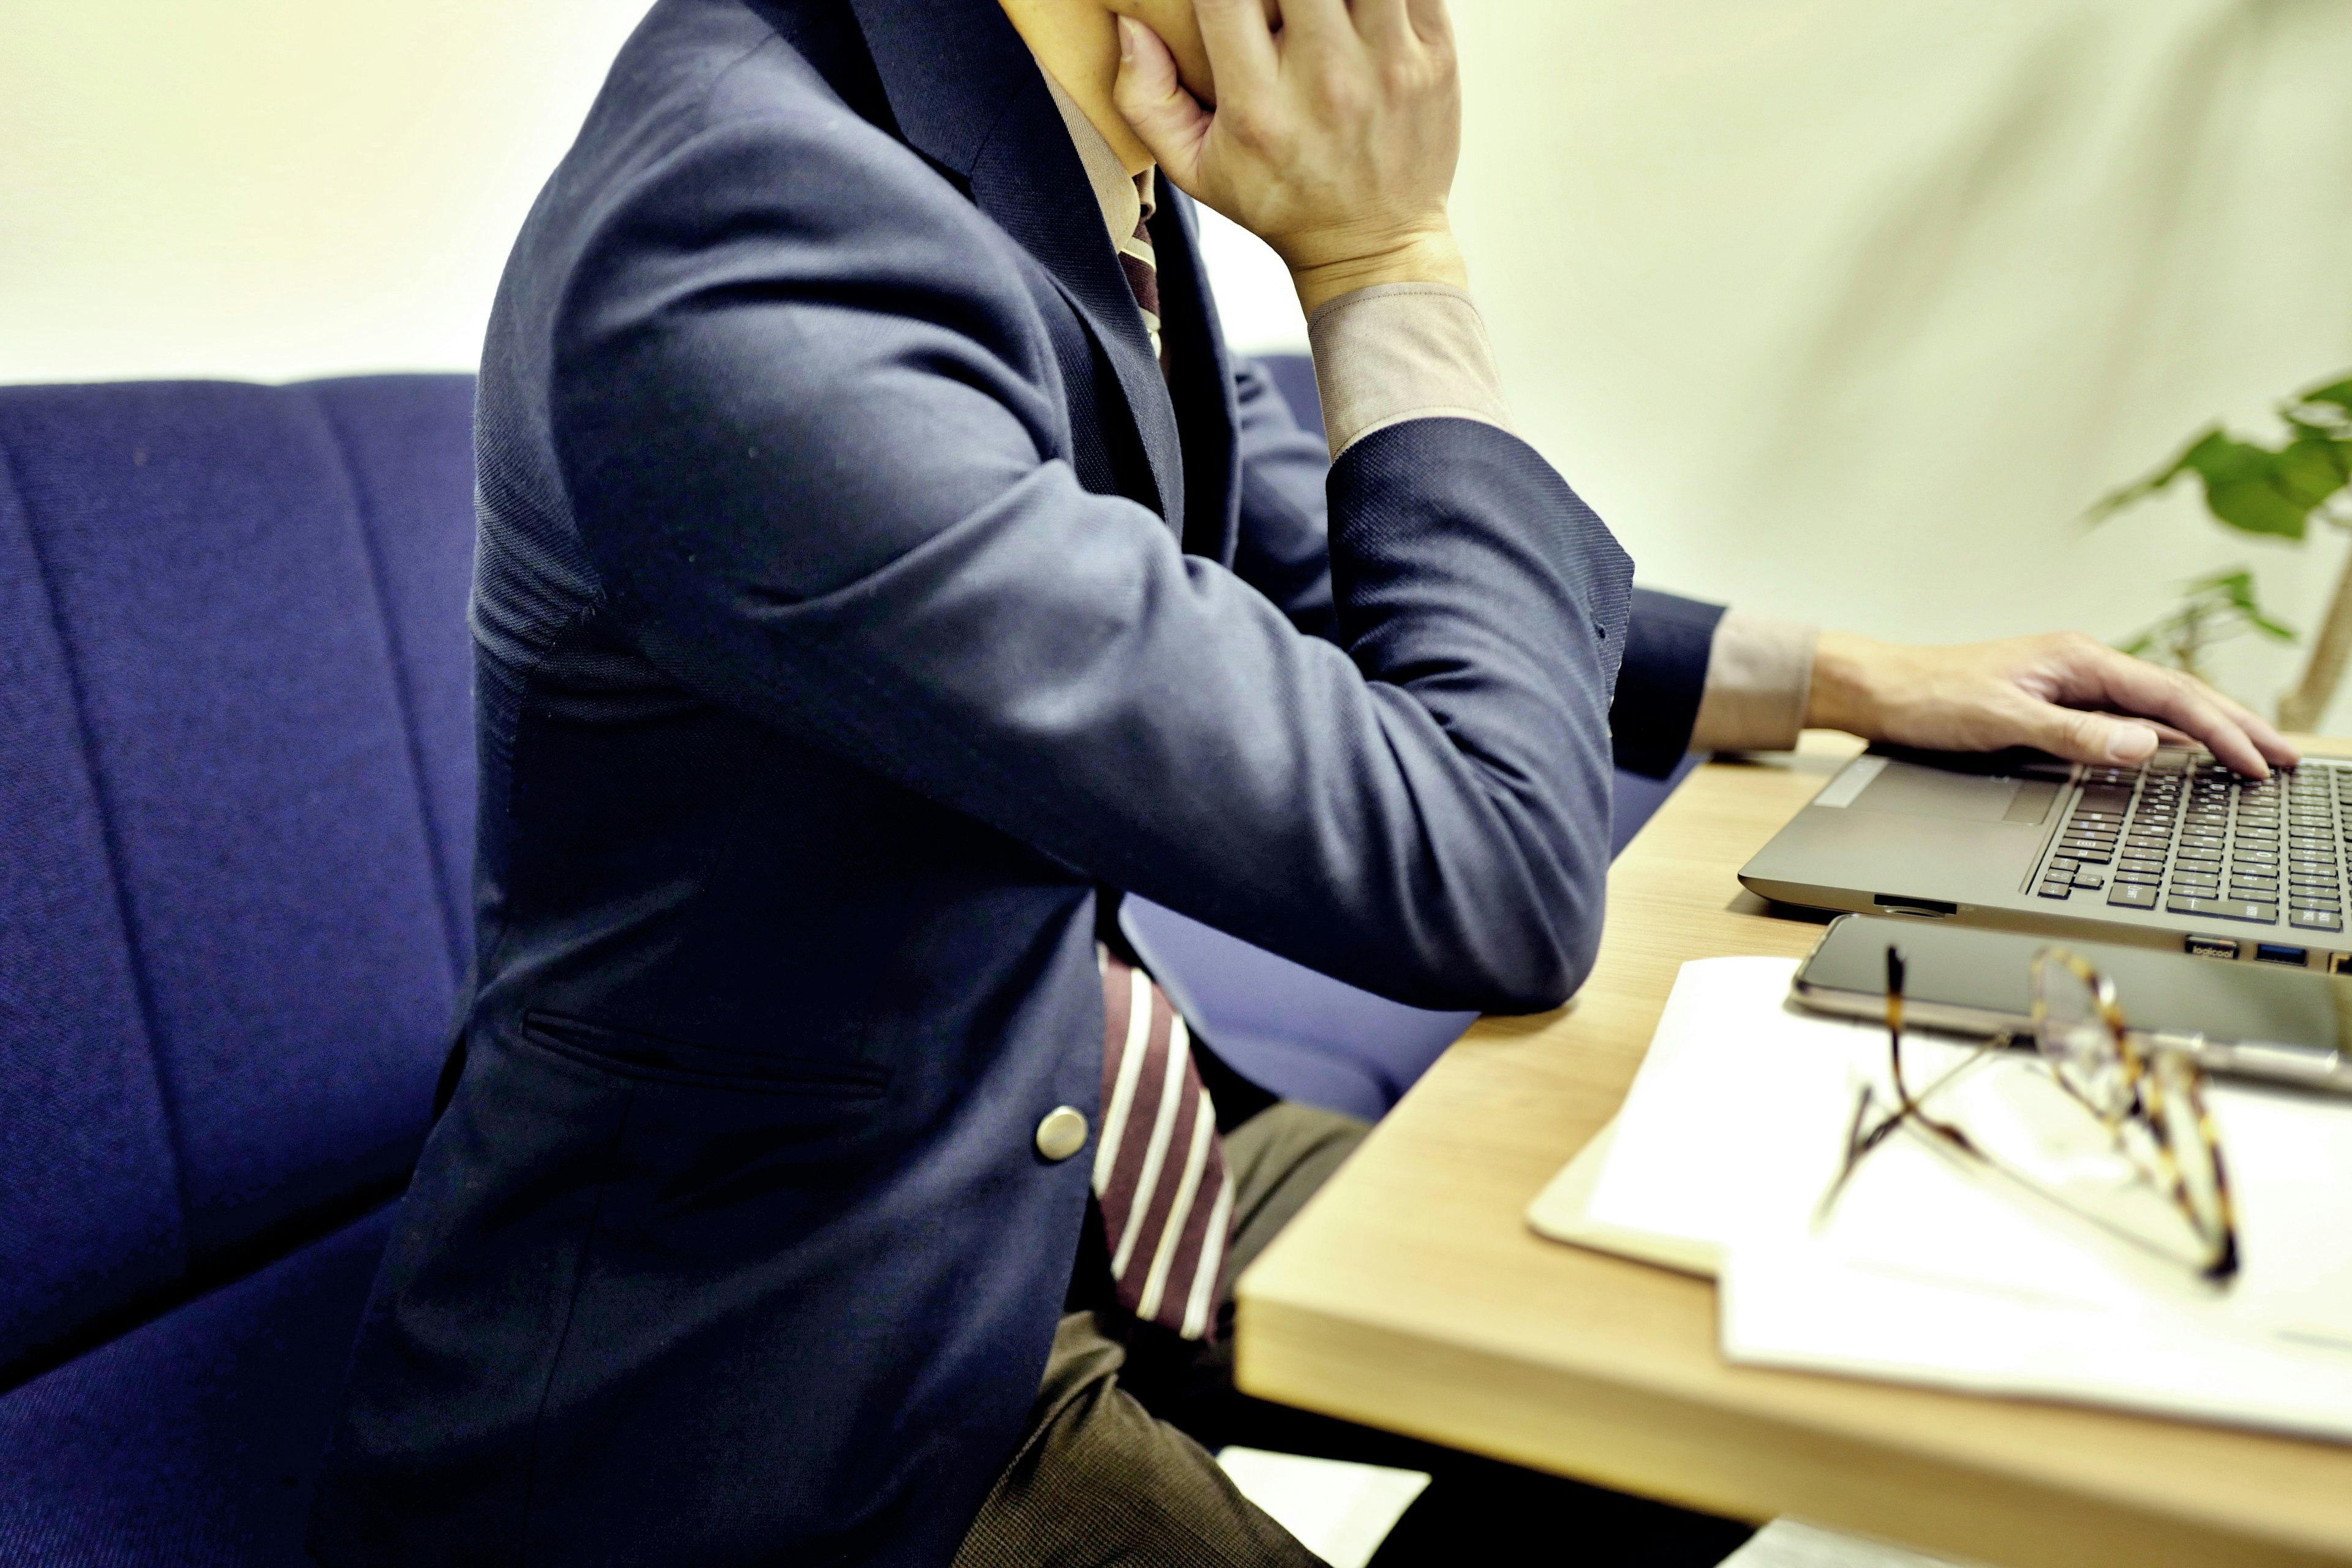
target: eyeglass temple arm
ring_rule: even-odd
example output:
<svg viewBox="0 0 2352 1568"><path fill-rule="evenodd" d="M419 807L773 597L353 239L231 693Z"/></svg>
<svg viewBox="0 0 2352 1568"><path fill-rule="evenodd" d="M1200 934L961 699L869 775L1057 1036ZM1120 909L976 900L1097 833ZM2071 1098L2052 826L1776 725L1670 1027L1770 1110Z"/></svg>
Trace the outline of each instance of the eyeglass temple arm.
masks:
<svg viewBox="0 0 2352 1568"><path fill-rule="evenodd" d="M1888 944L1885 958L1886 990L1891 1074L1901 1113L1911 1115L1973 1157L1985 1158L1974 1142L1958 1128L1930 1116L1910 1092L1904 1068L1902 1048L1907 963L1899 946Z"/></svg>

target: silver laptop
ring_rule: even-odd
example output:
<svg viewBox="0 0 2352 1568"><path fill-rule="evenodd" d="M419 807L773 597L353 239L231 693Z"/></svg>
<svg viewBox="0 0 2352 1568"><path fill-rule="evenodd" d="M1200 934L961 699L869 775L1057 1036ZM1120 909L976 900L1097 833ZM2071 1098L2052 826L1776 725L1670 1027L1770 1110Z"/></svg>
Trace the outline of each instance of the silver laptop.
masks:
<svg viewBox="0 0 2352 1568"><path fill-rule="evenodd" d="M2084 768L2026 752L1970 758L1876 749L1850 763L1740 871L1743 884L1769 900L1830 910L1907 914L2086 940L2135 942L2210 956L2345 972L2352 968L2345 921L2345 869L2352 832L2352 766L2314 761L2263 782L2240 779L2203 752L2165 749L2139 768Z"/></svg>

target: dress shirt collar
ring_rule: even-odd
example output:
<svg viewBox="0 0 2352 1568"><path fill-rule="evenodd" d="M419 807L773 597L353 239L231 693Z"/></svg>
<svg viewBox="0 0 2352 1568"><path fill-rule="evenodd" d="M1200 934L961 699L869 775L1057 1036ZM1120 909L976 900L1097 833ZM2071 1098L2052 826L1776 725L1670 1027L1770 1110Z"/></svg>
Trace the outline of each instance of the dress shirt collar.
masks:
<svg viewBox="0 0 2352 1568"><path fill-rule="evenodd" d="M1082 163L1114 247L1133 235L1143 216L1144 195L1153 189L1157 168L1147 169L1140 178L1129 175L1115 150L1074 99L1041 63L1039 68Z"/></svg>

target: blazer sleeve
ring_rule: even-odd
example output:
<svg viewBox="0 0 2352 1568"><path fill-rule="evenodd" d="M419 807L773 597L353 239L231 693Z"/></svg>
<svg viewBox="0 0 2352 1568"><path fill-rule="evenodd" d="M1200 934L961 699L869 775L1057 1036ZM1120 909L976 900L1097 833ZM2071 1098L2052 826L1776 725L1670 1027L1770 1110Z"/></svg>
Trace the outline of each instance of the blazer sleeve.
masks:
<svg viewBox="0 0 2352 1568"><path fill-rule="evenodd" d="M1328 637L1333 630L1324 483L1329 466L1324 438L1303 430L1265 366L1244 359L1235 368L1242 503L1235 571L1276 604L1301 631ZM1688 749L1708 673L1714 633L1725 607L1636 586L1625 647L1609 718L1615 765L1646 776L1662 778L1672 773Z"/></svg>
<svg viewBox="0 0 2352 1568"><path fill-rule="evenodd" d="M683 684L1025 841L1085 878L1137 892L1335 976L1419 1005L1523 1011L1557 1005L1582 981L1598 940L1610 844L1609 703L1626 633L1631 563L1597 518L1530 447L1487 425L1436 418L1386 428L1349 449L1328 478L1332 640L1304 635L1281 606L1215 563L1184 556L1154 514L1078 484L1050 342L1010 241L898 142L824 117L698 129L613 188L579 251L554 326L554 451L607 611L649 658Z"/></svg>
<svg viewBox="0 0 2352 1568"><path fill-rule="evenodd" d="M1239 360L1234 376L1238 421L1236 452L1240 479L1239 526L1234 571L1274 603L1304 634L1328 638L1336 634L1336 614L1330 581L1326 479L1332 467L1324 436L1303 428L1266 366L1254 360Z"/></svg>
<svg viewBox="0 0 2352 1568"><path fill-rule="evenodd" d="M1636 586L1624 658L1610 714L1615 762L1625 770L1654 778L1667 777L1687 752L1706 686L1714 635L1726 607Z"/></svg>

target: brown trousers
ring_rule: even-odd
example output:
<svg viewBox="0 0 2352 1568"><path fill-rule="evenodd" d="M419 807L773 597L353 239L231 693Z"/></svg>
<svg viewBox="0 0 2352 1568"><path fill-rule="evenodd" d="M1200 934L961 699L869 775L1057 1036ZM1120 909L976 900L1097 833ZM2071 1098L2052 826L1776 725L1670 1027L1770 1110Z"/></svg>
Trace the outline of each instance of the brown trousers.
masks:
<svg viewBox="0 0 2352 1568"><path fill-rule="evenodd" d="M1219 1339L1213 1347L1192 1346L1111 1310L1073 1311L1062 1318L1025 1436L987 1498L956 1559L956 1568L1089 1568L1098 1565L1312 1568L1319 1560L1237 1491L1199 1441L1153 1411L1178 1414L1230 1394L1232 1302L1221 1302ZM1362 1140L1366 1124L1327 1111L1283 1102L1261 1111L1225 1133L1225 1152L1235 1192L1230 1278L1238 1276Z"/></svg>

